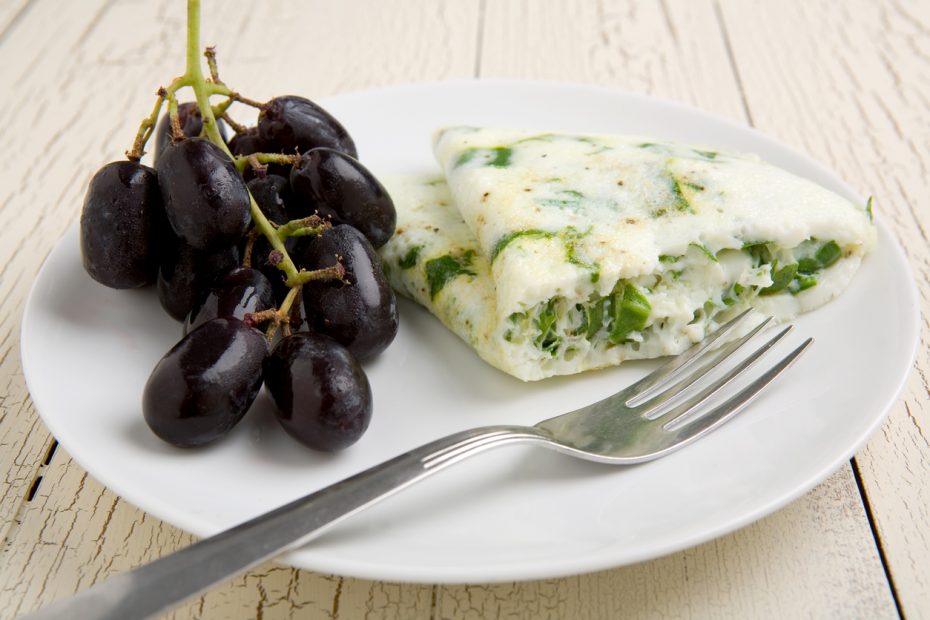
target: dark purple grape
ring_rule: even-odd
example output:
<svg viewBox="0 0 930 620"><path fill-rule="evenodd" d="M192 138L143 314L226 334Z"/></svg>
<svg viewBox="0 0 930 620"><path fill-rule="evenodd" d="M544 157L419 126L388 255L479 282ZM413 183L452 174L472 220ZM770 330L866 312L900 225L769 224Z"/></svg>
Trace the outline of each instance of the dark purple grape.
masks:
<svg viewBox="0 0 930 620"><path fill-rule="evenodd" d="M265 384L274 401L278 420L289 434L308 447L325 451L341 450L355 443L369 426L372 410L372 395L368 380L360 365L348 351L334 340L319 334L300 333L284 338L265 362L264 373Z"/></svg>
<svg viewBox="0 0 930 620"><path fill-rule="evenodd" d="M239 252L235 246L213 251L203 251L195 249L168 232L165 236L157 282L159 300L168 314L179 321L183 321L192 308L201 291L210 285L216 277L231 270L239 265Z"/></svg>
<svg viewBox="0 0 930 620"><path fill-rule="evenodd" d="M289 181L281 175L270 173L263 178L255 178L249 181L247 185L260 208L268 219L278 224L283 224L290 220L294 220L308 217L316 213L322 218L331 220L334 224L341 223L335 213L324 205L316 205L305 197L296 195L291 190Z"/></svg>
<svg viewBox="0 0 930 620"><path fill-rule="evenodd" d="M361 231L376 249L384 245L393 234L396 224L396 212L393 202L384 187L360 162L341 152L326 148L317 148L303 154L300 163L291 171L290 182L295 195L307 198L317 209L321 206L327 207L335 213L339 221L350 225Z"/></svg>
<svg viewBox="0 0 930 620"><path fill-rule="evenodd" d="M157 163L158 178L167 217L176 235L196 249L215 249L235 244L246 232L251 221L249 195L245 183L229 157L218 147L206 139L192 138L181 141L165 152Z"/></svg>
<svg viewBox="0 0 930 620"><path fill-rule="evenodd" d="M264 275L271 284L274 292L274 298L279 305L290 290L285 283L286 275L270 259L272 248L264 236L259 236L253 245L250 264ZM285 241L285 247L290 255L296 245L296 239L290 238Z"/></svg>
<svg viewBox="0 0 930 620"><path fill-rule="evenodd" d="M280 175L269 174L262 178L254 178L247 183L248 188L263 214L271 221L277 224L284 224L291 219L297 219L302 216L293 216L289 214L287 204L290 199L290 188L288 180Z"/></svg>
<svg viewBox="0 0 930 620"><path fill-rule="evenodd" d="M222 317L229 317L245 320L245 314L258 312L276 307L274 291L270 282L259 270L245 267L238 267L213 280L212 284L199 296L185 322L184 333L191 331L211 319Z"/></svg>
<svg viewBox="0 0 930 620"><path fill-rule="evenodd" d="M235 155L249 155L254 153L263 152L262 144L256 127L251 127L242 132L236 133L229 142L229 149Z"/></svg>
<svg viewBox="0 0 930 620"><path fill-rule="evenodd" d="M296 253L303 268L312 270L333 266L336 262L336 255L341 256L348 283L327 281L310 282L304 286L302 291L308 323L316 331L329 335L342 344L359 360L369 359L381 352L393 341L398 329L398 317L395 297L383 273L381 262L368 240L358 231L350 226L340 225L324 232L320 237L309 239Z"/></svg>
<svg viewBox="0 0 930 620"><path fill-rule="evenodd" d="M178 104L178 118L183 134L187 137L198 137L202 130L202 120L196 102L186 102ZM156 162L165 149L172 144L172 133L169 115L166 111L161 117L155 129L155 143L154 158Z"/></svg>
<svg viewBox="0 0 930 620"><path fill-rule="evenodd" d="M179 123L185 137L198 137L201 133L203 126L202 118L198 109L196 102L186 102L178 104L178 113ZM157 161L161 153L172 144L171 126L169 115L166 111L161 117L156 127L155 134L155 140L154 161ZM217 125L225 140L226 126L222 120L217 120Z"/></svg>
<svg viewBox="0 0 930 620"><path fill-rule="evenodd" d="M145 420L156 435L167 442L180 447L194 447L212 442L226 435L243 417L253 402L261 386L263 363L268 353L268 342L261 332L234 318L218 318L207 322L189 333L157 363L144 388L142 408Z"/></svg>
<svg viewBox="0 0 930 620"><path fill-rule="evenodd" d="M111 288L135 288L154 283L158 269L157 240L160 220L164 217L162 202L155 171L136 162L118 161L104 165L92 178L86 194L81 216L81 248L84 268L93 279Z"/></svg>
<svg viewBox="0 0 930 620"><path fill-rule="evenodd" d="M343 126L332 116L322 108L306 98L295 96L283 96L272 99L265 104L260 112L257 126L259 135L264 144L274 152L289 154L302 153L307 150L317 147L329 147L348 154L354 157L358 156L355 144Z"/></svg>

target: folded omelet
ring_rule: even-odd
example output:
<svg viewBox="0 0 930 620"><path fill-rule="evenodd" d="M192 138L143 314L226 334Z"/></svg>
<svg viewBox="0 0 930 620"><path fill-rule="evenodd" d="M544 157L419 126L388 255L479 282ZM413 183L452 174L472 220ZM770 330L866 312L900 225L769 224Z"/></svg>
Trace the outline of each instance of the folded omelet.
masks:
<svg viewBox="0 0 930 620"><path fill-rule="evenodd" d="M381 251L392 287L426 307L492 365L522 380L533 380L618 364L624 360L677 354L750 305L783 321L826 303L845 288L876 239L870 205L855 204L815 184L747 155L625 136L553 134L527 131L453 127L437 132L433 149L444 173L384 179L398 211L397 233Z"/></svg>

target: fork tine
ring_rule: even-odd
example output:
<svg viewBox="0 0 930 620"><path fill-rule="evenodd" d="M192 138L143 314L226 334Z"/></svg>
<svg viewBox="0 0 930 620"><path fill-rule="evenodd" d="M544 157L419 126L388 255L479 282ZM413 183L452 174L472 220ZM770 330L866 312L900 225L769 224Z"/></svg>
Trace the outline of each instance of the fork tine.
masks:
<svg viewBox="0 0 930 620"><path fill-rule="evenodd" d="M813 338L809 338L800 345L773 367L735 395L705 414L697 418L692 418L681 426L671 440L670 445L677 448L693 441L726 422L742 410L770 383L780 374L795 362L813 341Z"/></svg>
<svg viewBox="0 0 930 620"><path fill-rule="evenodd" d="M744 336L727 344L716 351L708 354L711 359L673 385L660 390L658 388L651 390L649 394L640 394L627 401L627 405L633 407L641 407L640 413L648 417L648 413L654 410L669 400L680 394L688 387L704 376L732 355L757 334L771 321L773 317L767 317Z"/></svg>
<svg viewBox="0 0 930 620"><path fill-rule="evenodd" d="M732 369L725 375L697 394L658 417L672 416L665 425L666 429L674 422L692 412L704 401L744 372L757 361L791 330L794 326L788 325L738 365Z"/></svg>
<svg viewBox="0 0 930 620"><path fill-rule="evenodd" d="M732 331L753 311L749 308L685 351L667 362L651 373L626 388L615 396L625 398L624 404L635 398L646 395L671 381L694 360L718 340Z"/></svg>

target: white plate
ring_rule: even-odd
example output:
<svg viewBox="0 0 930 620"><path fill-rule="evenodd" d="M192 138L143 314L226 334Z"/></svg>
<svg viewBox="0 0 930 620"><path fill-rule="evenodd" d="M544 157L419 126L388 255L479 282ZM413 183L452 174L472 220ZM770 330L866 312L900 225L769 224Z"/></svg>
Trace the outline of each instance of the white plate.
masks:
<svg viewBox="0 0 930 620"><path fill-rule="evenodd" d="M797 321L795 334L781 351L812 335L816 343L790 372L737 419L705 439L665 459L626 469L588 463L529 447L496 451L462 464L346 522L285 560L295 566L371 579L419 582L485 582L555 577L628 564L683 549L753 522L807 491L846 461L880 424L899 392L913 359L919 329L916 297L906 260L886 229L879 224L879 243L844 296ZM367 366L376 401L371 429L354 447L338 455L316 454L296 444L276 425L264 394L233 434L213 448L183 451L164 444L151 435L140 414L141 390L154 364L180 336L180 326L161 311L153 291L113 291L94 283L82 271L74 228L48 257L32 292L22 324L23 367L33 400L52 433L78 462L105 485L144 510L199 536L212 534L438 436L468 427L496 423L530 423L599 400L653 366L648 362L526 385L487 366L425 311L403 302L399 337L384 355ZM856 200L852 191L826 169L753 130L684 106L613 90L551 83L487 81L412 85L334 97L323 102L351 130L364 162L379 172L431 167L430 134L446 123L643 134L753 152Z"/></svg>

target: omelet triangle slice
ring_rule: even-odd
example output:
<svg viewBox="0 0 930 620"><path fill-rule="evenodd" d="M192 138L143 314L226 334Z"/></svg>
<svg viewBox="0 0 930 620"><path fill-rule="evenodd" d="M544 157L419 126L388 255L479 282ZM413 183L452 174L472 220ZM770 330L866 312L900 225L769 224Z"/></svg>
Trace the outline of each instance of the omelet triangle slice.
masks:
<svg viewBox="0 0 930 620"><path fill-rule="evenodd" d="M843 291L876 239L869 205L857 205L817 185L750 156L673 143L623 136L558 134L532 131L453 127L437 132L433 148L444 175L414 176L387 181L398 212L398 232L382 251L393 287L428 308L492 365L521 379L532 380L618 364L624 360L676 354L750 305L784 320L822 305Z"/></svg>

